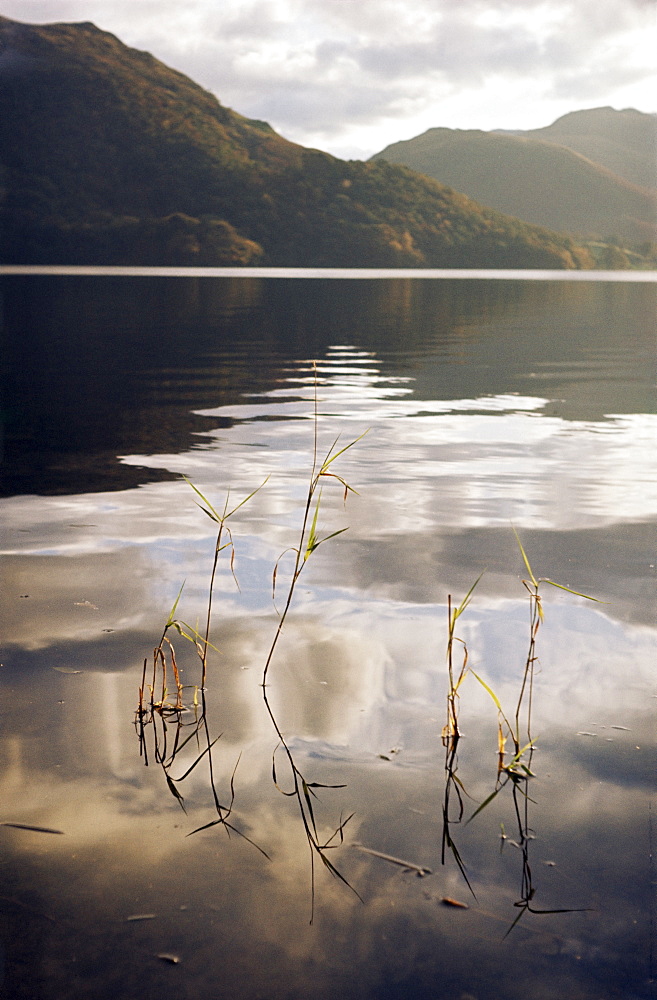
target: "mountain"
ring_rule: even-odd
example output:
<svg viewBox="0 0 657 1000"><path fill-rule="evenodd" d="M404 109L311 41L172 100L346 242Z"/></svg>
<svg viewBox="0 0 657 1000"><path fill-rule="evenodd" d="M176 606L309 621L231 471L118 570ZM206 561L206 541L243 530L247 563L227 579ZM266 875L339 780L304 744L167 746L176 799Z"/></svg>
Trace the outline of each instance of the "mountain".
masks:
<svg viewBox="0 0 657 1000"><path fill-rule="evenodd" d="M632 184L657 190L657 115L646 114L633 109L618 111L610 107L602 107L572 112L558 119L549 126L533 130L505 133L521 137L555 143L572 150L601 165Z"/></svg>
<svg viewBox="0 0 657 1000"><path fill-rule="evenodd" d="M567 236L511 219L409 169L384 162L347 162L284 140L264 122L250 120L223 106L212 94L144 52L126 47L120 40L90 23L29 26L0 16L0 255L4 263L69 263L210 265L255 264L286 266L583 268L595 266L591 253Z"/></svg>
<svg viewBox="0 0 657 1000"><path fill-rule="evenodd" d="M372 159L402 164L461 190L476 200L529 222L588 238L615 236L634 244L657 238L657 192L632 182L630 176L654 182L657 168L651 161L650 150L654 150L657 118L637 112L600 109L567 115L547 128L521 133L470 131L434 128L414 138L389 145ZM611 165L625 173L612 172ZM599 163L590 157L599 155Z"/></svg>

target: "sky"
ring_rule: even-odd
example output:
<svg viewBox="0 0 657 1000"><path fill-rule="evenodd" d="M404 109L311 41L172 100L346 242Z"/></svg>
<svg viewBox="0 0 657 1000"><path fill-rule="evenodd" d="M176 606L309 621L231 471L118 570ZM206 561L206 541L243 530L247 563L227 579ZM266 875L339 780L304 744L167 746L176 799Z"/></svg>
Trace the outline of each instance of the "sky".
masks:
<svg viewBox="0 0 657 1000"><path fill-rule="evenodd" d="M249 117L266 120L285 138L350 159L365 159L390 143L415 136L430 128L527 129L545 126L569 111L609 105L618 109L632 107L645 112L657 111L657 0L0 0L0 15L26 22L91 21L133 47L146 50L216 94L223 104Z"/></svg>

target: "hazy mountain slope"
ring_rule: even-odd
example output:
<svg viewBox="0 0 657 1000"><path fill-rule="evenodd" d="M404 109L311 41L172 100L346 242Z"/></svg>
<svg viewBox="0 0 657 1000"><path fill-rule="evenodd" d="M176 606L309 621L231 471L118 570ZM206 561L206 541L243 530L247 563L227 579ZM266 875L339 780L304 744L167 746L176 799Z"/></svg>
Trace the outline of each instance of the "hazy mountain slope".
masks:
<svg viewBox="0 0 657 1000"><path fill-rule="evenodd" d="M557 144L517 135L434 128L410 140L390 145L374 158L408 166L463 191L476 200L532 223L589 237L615 234L635 242L654 239L656 231L657 201L649 191L634 185L580 154Z"/></svg>
<svg viewBox="0 0 657 1000"><path fill-rule="evenodd" d="M592 267L591 255L567 237L512 220L409 170L384 163L349 163L286 141L265 124L238 115L186 77L90 24L25 25L0 17L0 177L4 189L0 212L0 251L5 262L229 264L264 263L283 266Z"/></svg>
<svg viewBox="0 0 657 1000"><path fill-rule="evenodd" d="M650 188L657 188L657 116L643 113L632 109L617 111L608 106L569 113L547 127L526 131L513 131L513 135L556 143L573 150L609 169L632 184Z"/></svg>

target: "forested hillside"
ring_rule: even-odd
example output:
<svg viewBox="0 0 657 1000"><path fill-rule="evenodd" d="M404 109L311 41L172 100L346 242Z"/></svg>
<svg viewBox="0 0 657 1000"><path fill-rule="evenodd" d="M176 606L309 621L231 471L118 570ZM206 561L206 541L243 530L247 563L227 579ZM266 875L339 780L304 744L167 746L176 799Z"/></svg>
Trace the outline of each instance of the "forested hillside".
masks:
<svg viewBox="0 0 657 1000"><path fill-rule="evenodd" d="M566 268L594 266L591 253L571 238L511 219L411 170L383 162L348 162L287 142L265 123L241 117L185 76L163 65L149 54L129 48L91 23L35 26L0 18L0 143L3 192L0 213L0 254L5 263L86 263L394 267L493 267Z"/></svg>
<svg viewBox="0 0 657 1000"><path fill-rule="evenodd" d="M476 200L531 223L569 232L578 239L620 239L624 245L636 248L657 238L657 206L655 144L657 137L657 118L634 111L615 111L609 108L578 112L563 117L548 128L525 132L496 132L434 128L414 138L389 145L372 159L408 166L443 183L454 185ZM651 185L640 187L639 179Z"/></svg>

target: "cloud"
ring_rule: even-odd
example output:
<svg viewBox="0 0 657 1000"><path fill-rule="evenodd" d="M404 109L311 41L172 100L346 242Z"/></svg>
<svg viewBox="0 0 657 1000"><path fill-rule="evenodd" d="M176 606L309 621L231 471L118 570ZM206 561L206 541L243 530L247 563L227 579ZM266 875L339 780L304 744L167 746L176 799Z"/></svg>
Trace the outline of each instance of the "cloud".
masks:
<svg viewBox="0 0 657 1000"><path fill-rule="evenodd" d="M454 127L537 127L582 104L651 107L657 87L654 68L655 28L652 3L638 0L546 0L462 0L457 6L445 0L238 0L227 0L219 7L211 0L190 0L185 6L173 0L140 0L138 4L114 0L4 0L0 12L24 20L91 20L136 47L146 49L215 92L223 103L248 116L267 120L286 136L307 144L373 144L372 152L390 142L439 124Z"/></svg>

